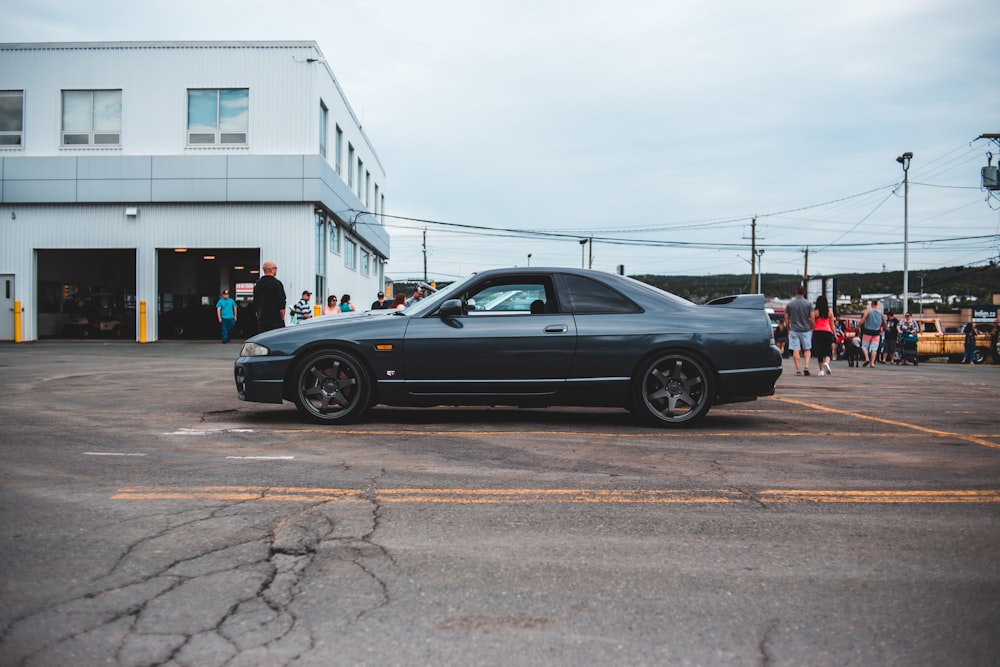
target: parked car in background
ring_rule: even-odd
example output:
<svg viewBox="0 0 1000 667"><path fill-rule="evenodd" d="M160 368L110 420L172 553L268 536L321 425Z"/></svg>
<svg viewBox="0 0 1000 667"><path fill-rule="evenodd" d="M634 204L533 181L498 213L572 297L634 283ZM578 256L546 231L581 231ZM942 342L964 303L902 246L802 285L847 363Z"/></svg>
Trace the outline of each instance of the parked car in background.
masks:
<svg viewBox="0 0 1000 667"><path fill-rule="evenodd" d="M402 310L374 311L310 320L300 325L256 335L244 344L233 370L240 400L270 403L293 402L305 417L322 423L345 424L360 419L371 406L500 405L539 407L554 405L622 407L631 410L657 426L681 426L699 421L713 405L757 399L772 394L782 367L762 295L738 295L699 305L627 277L582 269L552 268L517 268L485 271L456 282Z"/></svg>
<svg viewBox="0 0 1000 667"><path fill-rule="evenodd" d="M958 331L947 331L942 325L940 319L917 319L920 328L917 346L917 357L920 362L936 357L947 357L950 362L956 363L961 361L964 355L965 343L965 335ZM982 364L990 357L993 344L990 333L976 333L976 348L971 359L974 364Z"/></svg>

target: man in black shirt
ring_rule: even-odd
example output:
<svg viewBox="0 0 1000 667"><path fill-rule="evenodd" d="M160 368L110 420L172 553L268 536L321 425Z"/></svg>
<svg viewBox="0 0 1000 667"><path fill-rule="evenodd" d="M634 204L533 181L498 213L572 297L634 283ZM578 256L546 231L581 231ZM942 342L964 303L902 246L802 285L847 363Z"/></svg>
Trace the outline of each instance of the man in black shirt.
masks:
<svg viewBox="0 0 1000 667"><path fill-rule="evenodd" d="M389 309L391 304L385 300L385 296L384 292L379 291L377 295L377 300L372 303L370 309L373 310Z"/></svg>
<svg viewBox="0 0 1000 667"><path fill-rule="evenodd" d="M897 346L897 341L899 332L898 327L899 323L894 314L890 313L885 324L885 335L883 345L883 363L893 363Z"/></svg>
<svg viewBox="0 0 1000 667"><path fill-rule="evenodd" d="M253 308L257 316L259 328L261 332L284 327L285 323L286 296L282 283L276 278L277 266L273 261L264 261L262 269L264 274L255 284L253 294Z"/></svg>

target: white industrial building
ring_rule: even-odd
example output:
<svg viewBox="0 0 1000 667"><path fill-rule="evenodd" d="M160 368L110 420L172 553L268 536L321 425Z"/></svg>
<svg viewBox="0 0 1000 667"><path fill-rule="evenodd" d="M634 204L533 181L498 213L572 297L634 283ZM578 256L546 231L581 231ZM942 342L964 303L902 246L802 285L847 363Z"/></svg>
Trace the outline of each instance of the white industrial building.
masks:
<svg viewBox="0 0 1000 667"><path fill-rule="evenodd" d="M214 304L224 288L244 299L265 260L274 260L291 305L305 289L313 292L313 304L324 304L326 295L350 293L361 310L382 290L390 240L382 223L387 175L316 42L287 42L0 43L0 340L32 340L53 335L115 335L147 342L199 328L216 332Z"/></svg>

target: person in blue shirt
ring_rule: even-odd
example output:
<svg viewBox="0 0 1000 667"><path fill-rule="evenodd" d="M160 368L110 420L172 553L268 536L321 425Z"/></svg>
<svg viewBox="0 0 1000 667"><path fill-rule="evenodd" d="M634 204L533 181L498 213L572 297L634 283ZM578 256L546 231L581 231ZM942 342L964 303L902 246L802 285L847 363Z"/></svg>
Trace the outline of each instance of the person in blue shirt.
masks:
<svg viewBox="0 0 1000 667"><path fill-rule="evenodd" d="M237 318L237 310L236 303L229 295L229 290L224 290L216 305L218 319L221 326L221 343L229 343L230 334L236 324Z"/></svg>

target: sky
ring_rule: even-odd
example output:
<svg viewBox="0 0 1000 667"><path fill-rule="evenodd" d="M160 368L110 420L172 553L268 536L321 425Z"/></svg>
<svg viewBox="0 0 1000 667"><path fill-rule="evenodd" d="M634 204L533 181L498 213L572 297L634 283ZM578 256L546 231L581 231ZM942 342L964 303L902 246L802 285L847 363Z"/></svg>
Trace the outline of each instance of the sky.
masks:
<svg viewBox="0 0 1000 667"><path fill-rule="evenodd" d="M569 0L300 0L280 5L269 0L144 0L6 0L1 42L196 40L315 40L336 76L387 172L385 222L392 240L387 277L448 280L496 266L582 266L634 274L698 275L751 273L751 237L755 237L762 273L822 275L904 269L904 244L912 287L915 273L945 266L980 266L1000 259L1000 193L981 189L981 167L1000 162L1000 143L979 136L1000 131L1000 28L994 0L843 0L832 4L786 0L677 2ZM898 156L911 151L907 198Z"/></svg>

